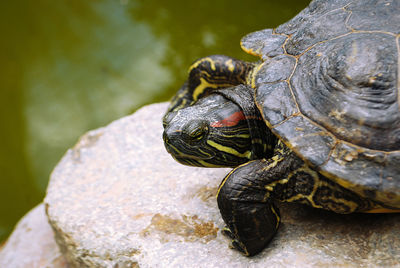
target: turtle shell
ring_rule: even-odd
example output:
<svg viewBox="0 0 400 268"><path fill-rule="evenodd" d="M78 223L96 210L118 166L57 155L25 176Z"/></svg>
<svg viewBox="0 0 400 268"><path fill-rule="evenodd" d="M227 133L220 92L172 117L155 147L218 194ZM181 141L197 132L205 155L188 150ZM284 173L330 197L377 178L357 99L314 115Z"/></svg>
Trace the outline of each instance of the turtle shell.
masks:
<svg viewBox="0 0 400 268"><path fill-rule="evenodd" d="M376 1L321 1L314 1L304 10L291 20L274 30L268 29L250 34L242 39L241 45L244 50L263 59L253 75L252 85L255 89L255 99L266 123L277 136L303 159L321 173L342 185L362 195L395 207L400 207L400 54L400 2L396 0Z"/></svg>

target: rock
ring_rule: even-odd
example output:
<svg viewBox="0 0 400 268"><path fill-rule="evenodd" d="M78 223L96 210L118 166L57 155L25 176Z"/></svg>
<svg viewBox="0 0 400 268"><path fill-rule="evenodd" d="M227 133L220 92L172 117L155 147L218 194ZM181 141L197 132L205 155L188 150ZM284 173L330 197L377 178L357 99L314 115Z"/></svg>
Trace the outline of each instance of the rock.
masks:
<svg viewBox="0 0 400 268"><path fill-rule="evenodd" d="M40 204L32 210L20 220L12 234L9 238L0 252L0 267L5 268L20 268L24 267L29 268L42 268L46 267L61 268L67 267L67 263L65 259L61 254L55 241L53 232L47 220L44 205Z"/></svg>
<svg viewBox="0 0 400 268"><path fill-rule="evenodd" d="M228 169L213 169L189 167L177 164L163 148L161 118L168 104L155 104L141 109L134 114L116 121L106 127L90 132L82 137L75 147L69 150L52 173L45 202L50 223L55 231L58 245L72 267L264 267L299 266L303 267L320 266L400 266L400 215L357 214L351 215L339 215L298 205L281 204L282 224L278 234L264 251L255 257L247 258L228 247L229 240L219 232L225 226L218 211L215 195L217 188Z"/></svg>

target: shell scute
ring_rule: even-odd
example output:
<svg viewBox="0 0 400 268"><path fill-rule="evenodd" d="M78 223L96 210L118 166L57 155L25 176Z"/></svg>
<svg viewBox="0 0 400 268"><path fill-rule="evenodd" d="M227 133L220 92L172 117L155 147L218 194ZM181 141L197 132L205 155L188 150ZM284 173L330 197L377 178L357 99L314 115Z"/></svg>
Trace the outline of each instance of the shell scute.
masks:
<svg viewBox="0 0 400 268"><path fill-rule="evenodd" d="M351 15L347 23L348 26L356 31L381 31L390 32L394 34L400 34L400 27L399 29L400 22L400 13L397 11L400 10L400 2L396 0L392 1L382 0L363 0L363 4L361 5L354 2L349 4L346 8L351 14ZM372 5L375 8L371 8Z"/></svg>
<svg viewBox="0 0 400 268"><path fill-rule="evenodd" d="M272 129L276 135L282 139L291 149L302 156L310 164L315 167L322 165L329 157L330 152L335 144L335 139L319 126L314 124L309 120L301 115L297 115L290 118L278 125L273 127Z"/></svg>
<svg viewBox="0 0 400 268"><path fill-rule="evenodd" d="M283 81L277 83L260 85L260 86L256 88L256 98L259 102L257 104L262 111L264 118L269 124L271 126L275 125L279 123L298 112L297 107L287 82Z"/></svg>
<svg viewBox="0 0 400 268"><path fill-rule="evenodd" d="M304 23L308 23L310 20L337 9L339 9L344 7L349 4L349 0L313 0L309 5L309 6L302 11L291 20L279 26L276 30L277 33L293 34L297 32L297 31Z"/></svg>
<svg viewBox="0 0 400 268"><path fill-rule="evenodd" d="M288 41L285 47L288 54L294 55L298 55L302 53L307 49L316 44L320 42L326 41L338 36L343 35L352 31L348 28L347 28L345 23L347 18L350 15L344 9L338 9L340 10L335 10L322 15L320 17L316 16L311 17L307 22L303 23Z"/></svg>
<svg viewBox="0 0 400 268"><path fill-rule="evenodd" d="M290 56L285 55L281 55L274 58L267 60L260 65L259 66L253 78L252 84L256 87L260 86L261 84L268 83L272 83L280 81L287 80L291 75L296 64L296 59Z"/></svg>
<svg viewBox="0 0 400 268"><path fill-rule="evenodd" d="M288 36L283 35L274 34L272 28L263 30L251 33L242 38L241 42L241 46L243 50L250 54L260 57L265 60L270 57L274 57L274 56L284 54L283 45Z"/></svg>
<svg viewBox="0 0 400 268"><path fill-rule="evenodd" d="M319 167L321 172L325 175L332 178L344 187L363 195L366 190L375 195L374 199L395 206L400 206L400 198L399 191L400 179L398 175L400 170L400 152L393 152L389 153L362 148L342 141L339 141L332 151L328 161Z"/></svg>
<svg viewBox="0 0 400 268"><path fill-rule="evenodd" d="M291 84L301 113L325 128L337 137L351 143L368 148L388 151L400 149L400 119L397 84L397 51L395 37L379 33L355 33L318 45L299 58L296 70L291 79Z"/></svg>

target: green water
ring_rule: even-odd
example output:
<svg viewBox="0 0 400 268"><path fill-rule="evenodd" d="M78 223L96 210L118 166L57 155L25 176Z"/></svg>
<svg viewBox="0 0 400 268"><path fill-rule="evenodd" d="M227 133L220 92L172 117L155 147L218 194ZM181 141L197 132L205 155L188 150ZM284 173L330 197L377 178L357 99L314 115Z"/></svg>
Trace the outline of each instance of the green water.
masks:
<svg viewBox="0 0 400 268"><path fill-rule="evenodd" d="M68 148L76 142L79 136L89 130L103 126L118 118L131 113L145 104L168 100L185 79L187 67L197 58L212 54L224 54L248 60L255 59L240 50L239 43L240 37L249 32L265 28L272 28L288 20L308 4L308 0L283 0L279 1L257 0L240 1L222 0L185 1L181 0L122 0L118 1L92 0L40 0L36 1L0 1L0 30L2 38L0 45L0 241L6 238L19 218L43 199L50 172Z"/></svg>

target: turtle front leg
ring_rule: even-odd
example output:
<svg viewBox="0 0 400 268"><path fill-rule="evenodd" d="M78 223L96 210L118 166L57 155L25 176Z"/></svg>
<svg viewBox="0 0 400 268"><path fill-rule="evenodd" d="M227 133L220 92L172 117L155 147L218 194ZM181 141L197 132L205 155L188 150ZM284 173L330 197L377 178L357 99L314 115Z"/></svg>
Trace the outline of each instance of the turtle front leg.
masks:
<svg viewBox="0 0 400 268"><path fill-rule="evenodd" d="M222 216L228 227L223 231L232 238L232 246L237 249L246 256L251 256L260 252L268 243L273 237L277 231L280 221L280 215L272 197L274 191L274 187L268 190L263 186L274 182L275 178L264 179L263 175L263 171L266 166L275 164L273 160L267 160L263 159L251 161L238 167L228 174L220 185L217 196L218 206Z"/></svg>
<svg viewBox="0 0 400 268"><path fill-rule="evenodd" d="M289 149L279 141L275 149L273 158L254 160L240 166L231 171L222 182L219 188L217 198L219 208L222 216L228 228L225 232L233 239L232 245L247 256L255 255L263 249L274 236L279 226L280 214L274 203L276 201L302 203L316 208L320 208L343 214L368 210L376 206L373 202L346 189L321 175L309 167Z"/></svg>
<svg viewBox="0 0 400 268"><path fill-rule="evenodd" d="M250 76L255 64L235 59L227 56L219 55L215 55L202 58L193 63L189 69L189 75L188 79L173 98L169 107L167 113L177 111L192 104L204 96L208 95L213 91L221 88L225 88L242 84L247 84Z"/></svg>

